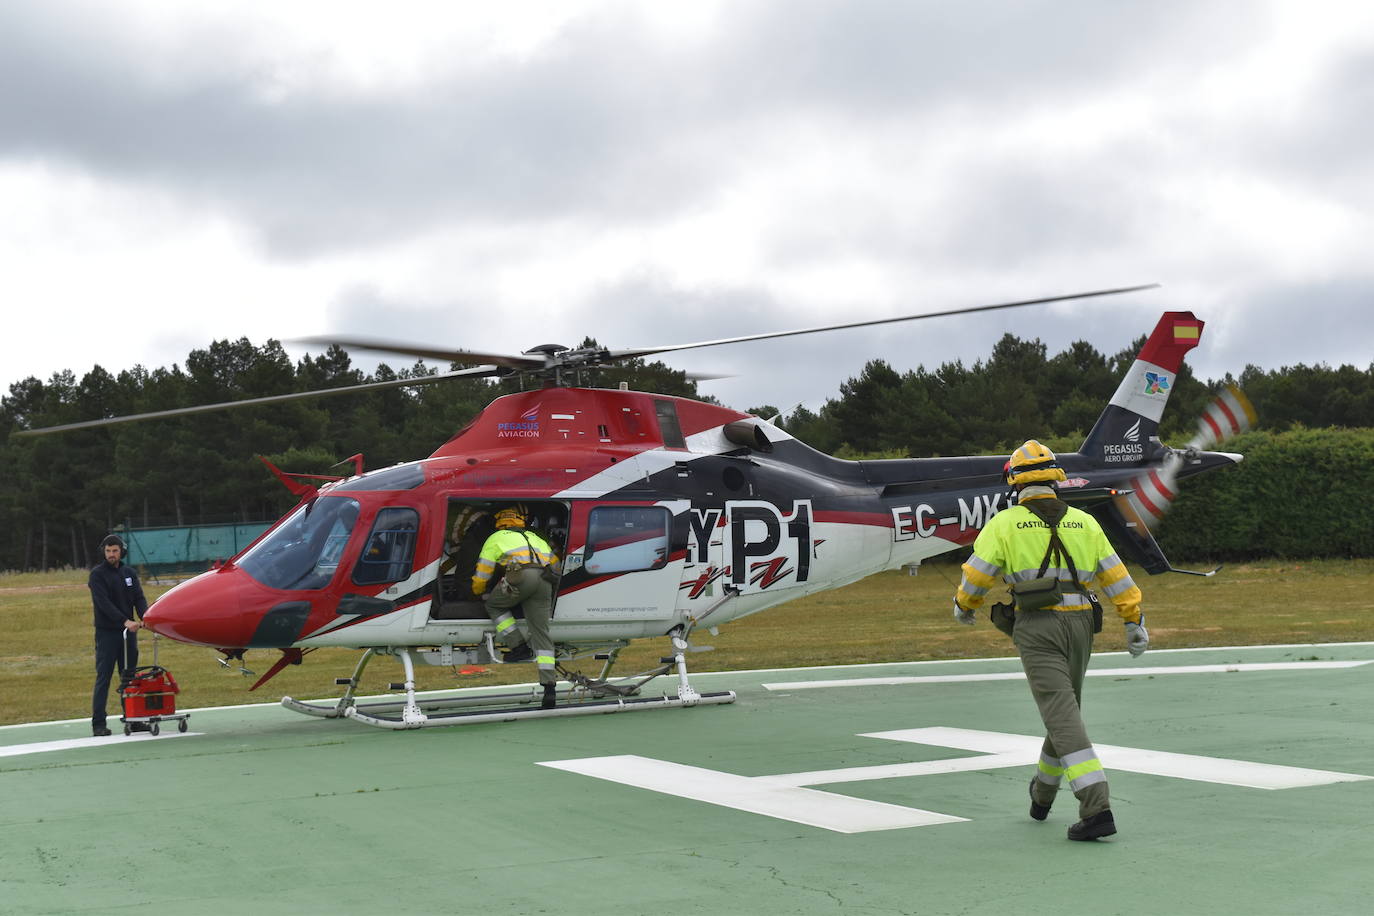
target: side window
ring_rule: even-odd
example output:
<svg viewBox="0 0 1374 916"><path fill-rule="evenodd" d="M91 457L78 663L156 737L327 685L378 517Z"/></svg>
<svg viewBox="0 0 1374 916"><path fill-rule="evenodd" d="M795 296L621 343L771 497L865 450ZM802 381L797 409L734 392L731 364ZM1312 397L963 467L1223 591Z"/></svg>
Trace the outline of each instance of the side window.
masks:
<svg viewBox="0 0 1374 916"><path fill-rule="evenodd" d="M379 512L353 573L353 583L360 585L390 583L405 579L410 575L418 529L418 514L414 509L399 507L388 507Z"/></svg>
<svg viewBox="0 0 1374 916"><path fill-rule="evenodd" d="M671 513L664 507L647 506L643 507L599 507L591 510L583 567L591 576L662 568L668 562Z"/></svg>

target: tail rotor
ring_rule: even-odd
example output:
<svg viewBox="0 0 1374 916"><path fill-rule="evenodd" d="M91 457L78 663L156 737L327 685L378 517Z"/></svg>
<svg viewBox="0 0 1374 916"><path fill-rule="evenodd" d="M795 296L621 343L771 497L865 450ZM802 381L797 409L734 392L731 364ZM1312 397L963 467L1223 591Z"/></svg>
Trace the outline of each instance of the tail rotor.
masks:
<svg viewBox="0 0 1374 916"><path fill-rule="evenodd" d="M1256 413L1251 403L1241 390L1229 384L1204 410L1199 420L1196 433L1183 450L1169 449L1159 465L1143 469L1130 483L1130 491L1116 497L1116 505L1129 524L1152 530L1156 528L1176 497L1179 472L1188 456L1212 448L1249 429L1256 421Z"/></svg>
<svg viewBox="0 0 1374 916"><path fill-rule="evenodd" d="M1250 401L1239 388L1233 385L1228 385L1208 406L1200 418L1197 431L1187 447L1205 451L1247 430L1256 422L1256 413Z"/></svg>

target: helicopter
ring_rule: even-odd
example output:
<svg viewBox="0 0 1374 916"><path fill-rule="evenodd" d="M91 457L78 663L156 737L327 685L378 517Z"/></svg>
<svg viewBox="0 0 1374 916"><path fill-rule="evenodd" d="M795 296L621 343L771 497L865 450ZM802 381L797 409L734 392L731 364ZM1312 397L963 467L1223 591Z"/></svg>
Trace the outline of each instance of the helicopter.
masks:
<svg viewBox="0 0 1374 916"><path fill-rule="evenodd" d="M1000 455L848 461L812 449L769 420L693 399L620 389L583 388L567 384L581 370L663 352L1138 291L1124 288L653 348L617 350L541 345L518 356L448 350L356 337L312 338L307 342L444 359L470 367L432 376L70 424L29 434L401 384L424 384L460 376L534 376L543 385L499 397L428 457L364 473L357 455L353 474L332 478L270 470L300 499L296 506L234 558L169 590L148 609L143 623L158 636L219 649L224 665L251 649L279 650L280 656L252 689L319 647L362 649L353 675L335 681L345 692L334 702L281 698L283 706L305 714L393 729L731 703L733 691L697 692L686 665L694 636L797 598L840 587L885 570L914 569L925 560L970 544L991 515L1011 504ZM1060 484L1060 497L1096 516L1121 556L1153 574L1175 571L1150 532L1182 478L1236 464L1242 455L1207 450L1247 425L1254 413L1238 392L1224 392L1201 435L1179 450L1162 444L1157 428L1185 354L1199 343L1204 323L1188 311L1165 312L1078 451L1057 456L1069 479ZM456 698L417 697L415 665L505 665L492 621L470 583L474 561L498 510L516 507L559 556L550 629L560 681L567 682L553 708L539 708L533 692ZM356 696L363 670L378 655L399 660L405 678L390 685L400 696L365 702ZM611 678L618 654L634 640L667 637L672 649L649 671ZM675 672L675 695L644 696L645 683ZM601 664L594 677L568 667L588 659Z"/></svg>

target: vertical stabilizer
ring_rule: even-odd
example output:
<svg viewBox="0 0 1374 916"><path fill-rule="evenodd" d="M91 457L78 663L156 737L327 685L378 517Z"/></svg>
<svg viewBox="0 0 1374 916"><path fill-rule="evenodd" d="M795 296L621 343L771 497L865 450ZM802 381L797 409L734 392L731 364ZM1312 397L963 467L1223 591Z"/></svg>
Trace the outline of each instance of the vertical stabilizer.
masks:
<svg viewBox="0 0 1374 916"><path fill-rule="evenodd" d="M1106 463L1127 465L1139 463L1149 457L1151 439L1157 436L1159 422L1173 388L1185 354L1199 343L1204 323L1189 312L1168 312L1163 315L1079 451Z"/></svg>

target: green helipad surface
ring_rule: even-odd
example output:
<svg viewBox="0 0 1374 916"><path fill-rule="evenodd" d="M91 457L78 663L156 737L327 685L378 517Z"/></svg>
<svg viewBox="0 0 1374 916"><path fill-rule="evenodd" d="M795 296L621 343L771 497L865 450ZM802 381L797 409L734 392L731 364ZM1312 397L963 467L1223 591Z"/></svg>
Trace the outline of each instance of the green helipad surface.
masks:
<svg viewBox="0 0 1374 916"><path fill-rule="evenodd" d="M1045 824L1028 819L1026 789L1040 725L1014 659L695 675L697 689L738 691L735 705L393 732L351 722L307 718L275 706L191 711L189 733L91 739L86 721L0 728L0 912L693 914L1370 913L1374 892L1374 643L1098 655L1085 694L1089 730L1109 771L1119 835L1095 844L1070 843L1063 834L1076 809L1066 792Z"/></svg>

